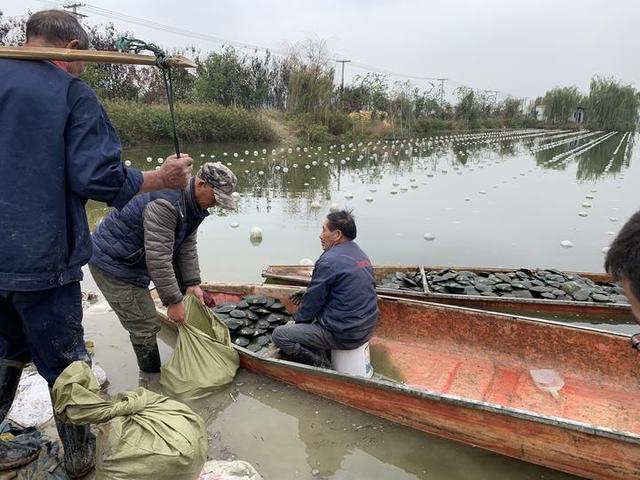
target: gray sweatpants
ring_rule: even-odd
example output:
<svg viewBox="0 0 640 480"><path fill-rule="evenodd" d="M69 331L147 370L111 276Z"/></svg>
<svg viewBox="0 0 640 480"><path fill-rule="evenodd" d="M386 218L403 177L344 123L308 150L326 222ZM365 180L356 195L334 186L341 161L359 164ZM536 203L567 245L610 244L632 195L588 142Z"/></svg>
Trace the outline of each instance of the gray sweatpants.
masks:
<svg viewBox="0 0 640 480"><path fill-rule="evenodd" d="M284 354L292 356L298 353L300 346L302 346L316 350L332 350L336 349L345 350L357 348L367 341L347 344L337 341L331 332L322 327L319 323L301 323L282 325L273 330L272 339L277 347L281 349Z"/></svg>
<svg viewBox="0 0 640 480"><path fill-rule="evenodd" d="M160 329L160 325L157 315L155 304L148 289L129 284L117 279L97 268L89 265L90 271L98 287L124 327L129 333L132 344L143 345L155 343L157 334Z"/></svg>

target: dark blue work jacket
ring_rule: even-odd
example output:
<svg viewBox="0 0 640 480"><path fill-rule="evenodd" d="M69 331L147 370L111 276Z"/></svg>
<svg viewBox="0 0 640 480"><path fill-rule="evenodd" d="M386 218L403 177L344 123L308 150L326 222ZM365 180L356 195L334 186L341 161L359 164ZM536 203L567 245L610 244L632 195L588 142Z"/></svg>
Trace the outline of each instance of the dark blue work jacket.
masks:
<svg viewBox="0 0 640 480"><path fill-rule="evenodd" d="M138 191L142 183L141 171L124 167L121 161L121 146L116 133L94 93L85 83L49 62L36 61L0 60L0 291L34 291L47 289L82 279L81 268L91 258L91 243L85 208L86 199L95 199L121 209Z"/></svg>
<svg viewBox="0 0 640 480"><path fill-rule="evenodd" d="M316 320L325 328L330 331L337 340L346 344L362 342L370 337L377 323L379 314L373 269L368 257L355 242L349 241L333 247L322 254L316 262L311 280L299 309L294 316L296 322L308 323Z"/></svg>

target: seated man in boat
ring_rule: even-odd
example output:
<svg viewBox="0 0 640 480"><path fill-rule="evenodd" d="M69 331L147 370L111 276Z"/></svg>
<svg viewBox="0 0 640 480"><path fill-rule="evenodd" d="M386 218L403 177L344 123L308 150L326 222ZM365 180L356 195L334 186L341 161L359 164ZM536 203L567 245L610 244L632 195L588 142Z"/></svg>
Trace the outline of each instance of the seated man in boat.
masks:
<svg viewBox="0 0 640 480"><path fill-rule="evenodd" d="M340 211L329 214L324 221L320 237L323 253L316 262L310 283L301 300L299 309L294 315L295 323L278 327L273 332L273 341L285 355L296 361L315 366L328 367L329 363L326 354L326 350L345 350L358 348L369 340L377 323L379 315L374 275L370 260L354 241L357 233L355 221L350 212Z"/></svg>
<svg viewBox="0 0 640 480"><path fill-rule="evenodd" d="M617 281L621 281L626 295L630 303L633 317L640 324L640 211L637 211L625 224L611 245L605 260L605 269ZM640 351L640 333L631 336L631 345Z"/></svg>
<svg viewBox="0 0 640 480"><path fill-rule="evenodd" d="M229 209L236 208L232 196L237 184L237 178L230 169L219 163L210 162L203 165L184 190L164 190L138 196L128 203L123 210L111 212L100 224L92 236L93 254L89 267L97 285L129 334L140 370L149 373L160 372L160 360L156 337L160 328L154 303L148 288L152 279L169 318L179 324L185 321L185 310L182 303L183 293L193 293L203 302L196 239L198 227L208 214L207 209L216 205Z"/></svg>

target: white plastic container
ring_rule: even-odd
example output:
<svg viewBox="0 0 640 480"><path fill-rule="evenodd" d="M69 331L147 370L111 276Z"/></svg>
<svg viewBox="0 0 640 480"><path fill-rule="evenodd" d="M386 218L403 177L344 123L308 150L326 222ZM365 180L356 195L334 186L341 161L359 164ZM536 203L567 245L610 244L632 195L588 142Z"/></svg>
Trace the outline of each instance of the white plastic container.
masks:
<svg viewBox="0 0 640 480"><path fill-rule="evenodd" d="M342 373L369 378L373 376L373 369L370 362L370 356L369 343L367 342L356 349L350 350L331 350L331 359L332 369Z"/></svg>

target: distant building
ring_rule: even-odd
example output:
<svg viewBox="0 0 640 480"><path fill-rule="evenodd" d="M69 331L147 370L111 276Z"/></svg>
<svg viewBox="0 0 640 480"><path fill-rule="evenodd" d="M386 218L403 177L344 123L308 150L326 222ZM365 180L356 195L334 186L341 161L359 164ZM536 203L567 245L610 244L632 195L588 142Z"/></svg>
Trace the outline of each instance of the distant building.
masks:
<svg viewBox="0 0 640 480"><path fill-rule="evenodd" d="M583 107L579 106L578 106L574 112L568 119L568 121L574 123L578 124L582 124L584 121L585 115L585 111Z"/></svg>
<svg viewBox="0 0 640 480"><path fill-rule="evenodd" d="M573 123L580 124L584 123L585 117L585 110L582 106L578 106L574 112L568 117L567 121ZM535 109L536 117L537 121L543 121L547 120L545 114L546 106L541 104L542 105L536 105Z"/></svg>

